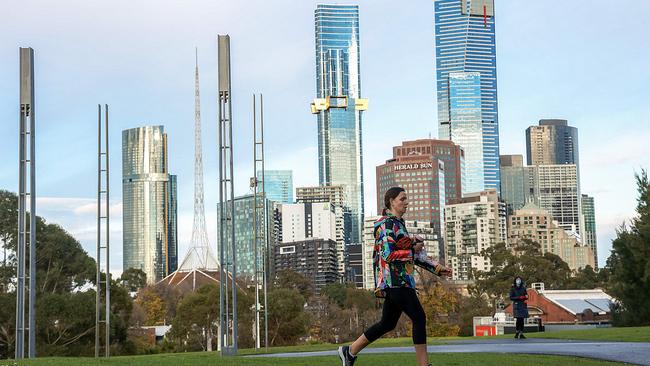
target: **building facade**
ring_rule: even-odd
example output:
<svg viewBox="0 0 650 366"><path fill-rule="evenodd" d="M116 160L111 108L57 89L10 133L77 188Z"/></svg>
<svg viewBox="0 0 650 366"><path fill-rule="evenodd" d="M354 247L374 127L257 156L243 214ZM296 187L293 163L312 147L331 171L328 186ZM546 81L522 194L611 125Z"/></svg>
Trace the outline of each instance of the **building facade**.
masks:
<svg viewBox="0 0 650 366"><path fill-rule="evenodd" d="M266 246L270 252L276 243L275 239L273 219L275 217L274 202L266 199L267 214L265 216L263 210L257 210L257 223L253 222L253 214L255 202L253 193L247 195L239 196L234 198L234 209L235 213L234 220L235 242L235 257L238 275L251 276L255 273L255 265L253 245L254 239L254 225L257 225L259 233L265 232L260 228L264 227L266 231L265 235L268 240L268 245L265 238L258 241L259 245ZM220 250L220 237L217 235L217 254ZM258 269L263 268L262 258L258 258ZM230 259L230 252L231 248L226 248L226 257ZM217 218L219 221L219 208L217 208ZM230 205L228 201L225 205ZM272 270L269 267L267 271ZM257 200L261 201L262 197Z"/></svg>
<svg viewBox="0 0 650 366"><path fill-rule="evenodd" d="M594 268L598 268L597 239L594 198L585 194L581 194L581 209L583 218L584 226L583 243L592 249L594 256Z"/></svg>
<svg viewBox="0 0 650 366"><path fill-rule="evenodd" d="M484 250L498 243L506 241L506 211L505 204L499 201L496 189L491 189L484 191L468 194L456 203L445 206L445 260L453 269L452 280L471 280L471 270L487 271L492 267L488 258L481 255Z"/></svg>
<svg viewBox="0 0 650 366"><path fill-rule="evenodd" d="M538 165L528 166L524 168L526 181L525 182L526 202L532 202L541 208L547 210L559 224L563 228L568 232L579 237L580 242L583 231L582 226L581 197L579 185L577 166L574 164L564 164L562 165Z"/></svg>
<svg viewBox="0 0 650 366"><path fill-rule="evenodd" d="M430 161L436 159L444 163L445 180L444 178L446 204L462 197L462 190L464 167L464 151L460 146L449 140L423 139L404 141L401 145L393 147L393 158L397 161L403 160L408 161L426 160L428 157ZM381 196L383 197L383 191Z"/></svg>
<svg viewBox="0 0 650 366"><path fill-rule="evenodd" d="M362 250L363 254L363 288L367 290L375 290L375 280L373 266L373 255L375 242L374 233L374 225L376 221L380 219L381 216L372 216L364 218L363 242L363 246Z"/></svg>
<svg viewBox="0 0 650 366"><path fill-rule="evenodd" d="M384 209L384 194L389 188L397 186L405 189L409 199L409 206L407 211L404 215L404 220L410 220L432 222L440 232L446 199L445 180L446 176L444 162L425 156L410 156L390 160L376 168L377 190L377 210L379 215Z"/></svg>
<svg viewBox="0 0 650 366"><path fill-rule="evenodd" d="M319 185L342 185L345 191L345 205L350 211L350 227L349 234L351 243L359 243L361 239L362 223L364 215L362 153L362 111L367 110L368 100L361 98L359 37L359 7L355 5L336 5L318 4L315 13L316 98L311 104L311 112L317 115L318 131Z"/></svg>
<svg viewBox="0 0 650 366"><path fill-rule="evenodd" d="M521 208L525 205L525 180L523 160L523 155L501 155L500 158L501 180L501 189L500 193L503 200L505 201L508 215L512 215L517 210Z"/></svg>
<svg viewBox="0 0 650 366"><path fill-rule="evenodd" d="M294 199L292 170L265 170L264 175L264 186L266 197L270 200L275 202L288 204L289 203L293 203ZM261 177L261 172L258 172L258 177Z"/></svg>
<svg viewBox="0 0 650 366"><path fill-rule="evenodd" d="M363 243L356 243L350 244L346 247L345 259L345 263L346 275L345 282L352 283L354 284L356 288L363 288L364 284L363 279Z"/></svg>
<svg viewBox="0 0 650 366"><path fill-rule="evenodd" d="M309 203L328 202L333 206L336 217L336 222L335 226L336 234L335 240L337 244L337 261L339 268L339 275L343 278L346 272L345 265L345 254L347 245L352 243L349 233L351 229L349 208L345 205L346 199L346 191L342 185L326 185L322 186L296 187L296 201L299 203Z"/></svg>
<svg viewBox="0 0 650 366"><path fill-rule="evenodd" d="M548 252L557 255L561 258L568 264L570 269L577 270L588 265L595 267L593 250L589 247L581 244L576 237L567 233L552 217L549 212L538 207L532 203L528 203L522 208L518 210L512 215L508 217L508 243L513 246L518 242L525 239L532 240L540 245L542 253Z"/></svg>
<svg viewBox="0 0 650 366"><path fill-rule="evenodd" d="M291 270L301 274L311 280L314 285L317 295L322 287L328 284L338 282L339 279L337 262L336 243L332 240L317 239L313 238L307 240L290 243L279 244L274 247L274 269L275 273L282 270Z"/></svg>
<svg viewBox="0 0 650 366"><path fill-rule="evenodd" d="M170 187L170 176L167 170L167 137L162 126L145 126L122 131L122 183L123 205L123 269L135 268L144 271L150 284L160 280L173 271L170 267L177 259L177 245L174 231L170 236L170 228L175 228L176 218L176 192L175 177L171 179L172 183Z"/></svg>
<svg viewBox="0 0 650 366"><path fill-rule="evenodd" d="M177 188L177 175L169 175L169 181L168 216L168 273L172 273L178 269L178 230L177 209L178 205Z"/></svg>
<svg viewBox="0 0 650 366"><path fill-rule="evenodd" d="M328 240L336 240L336 217L333 205L328 202L322 203L306 203L282 204L281 212L282 216L282 243L290 243L314 238Z"/></svg>
<svg viewBox="0 0 650 366"><path fill-rule="evenodd" d="M494 0L434 0L435 22L435 41L439 138L452 140L464 149L466 177L464 193L481 191L485 189L500 189L498 116Z"/></svg>
<svg viewBox="0 0 650 366"><path fill-rule="evenodd" d="M577 128L568 125L567 120L555 119L541 119L538 126L530 126L526 131L527 165L547 165L574 164L579 167L578 134Z"/></svg>

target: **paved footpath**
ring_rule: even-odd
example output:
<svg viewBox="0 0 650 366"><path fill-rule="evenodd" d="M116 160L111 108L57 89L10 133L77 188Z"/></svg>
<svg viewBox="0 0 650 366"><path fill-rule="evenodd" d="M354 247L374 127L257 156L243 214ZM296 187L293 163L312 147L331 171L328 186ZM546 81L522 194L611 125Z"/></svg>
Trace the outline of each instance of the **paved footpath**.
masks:
<svg viewBox="0 0 650 366"><path fill-rule="evenodd" d="M512 353L541 354L575 356L622 362L641 365L650 365L650 343L634 342L620 342L542 339L528 339L524 340L506 339L487 339L483 340L450 341L443 345L428 345L428 353L482 353L486 352L493 353ZM249 357L300 357L336 355L336 349L331 351L283 353L248 356ZM406 353L413 352L413 347L383 347L381 348L367 348L361 352L361 358L364 354L377 353Z"/></svg>

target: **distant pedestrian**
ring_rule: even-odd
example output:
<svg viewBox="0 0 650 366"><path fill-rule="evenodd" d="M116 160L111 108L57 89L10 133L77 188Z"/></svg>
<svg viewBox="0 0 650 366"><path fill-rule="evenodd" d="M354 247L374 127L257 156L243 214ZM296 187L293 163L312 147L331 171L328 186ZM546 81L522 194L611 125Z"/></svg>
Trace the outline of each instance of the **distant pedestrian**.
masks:
<svg viewBox="0 0 650 366"><path fill-rule="evenodd" d="M509 297L513 302L512 312L513 310L513 316L516 320L516 328L515 339L527 339L524 335L524 319L529 317L526 301L528 298L525 282L521 277L517 276L514 281L509 293Z"/></svg>
<svg viewBox="0 0 650 366"><path fill-rule="evenodd" d="M382 213L382 217L374 224L374 231L375 243L373 254L373 264L376 286L375 295L384 300L381 320L366 330L352 345L339 347L338 352L343 366L352 366L356 360L358 353L369 344L395 328L403 311L412 321L412 337L415 348L417 361L419 366L429 366L426 345L426 316L415 291L414 264L439 276L451 276L451 269L427 257L424 248L423 239L416 235L411 237L407 232L403 218L408 206L408 200L405 190L400 187L393 187L386 192L384 199L385 208Z"/></svg>

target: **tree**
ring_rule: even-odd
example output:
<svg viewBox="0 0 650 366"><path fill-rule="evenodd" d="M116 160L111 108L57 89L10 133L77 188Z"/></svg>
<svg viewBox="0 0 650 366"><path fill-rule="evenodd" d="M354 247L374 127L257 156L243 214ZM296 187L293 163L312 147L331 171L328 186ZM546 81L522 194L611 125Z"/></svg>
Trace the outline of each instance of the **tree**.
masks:
<svg viewBox="0 0 650 366"><path fill-rule="evenodd" d="M607 267L610 272L609 285L609 292L621 302L614 309L613 320L616 325L633 326L650 325L650 185L646 169L639 174L635 174L638 189L637 210L637 217L631 220L629 225L622 225L617 231L617 235L612 244L613 249L607 261Z"/></svg>
<svg viewBox="0 0 650 366"><path fill-rule="evenodd" d="M85 284L95 282L96 262L82 248L80 243L60 226L55 224L48 224L40 217L37 221L37 285L40 292L60 293L71 291L77 287Z"/></svg>
<svg viewBox="0 0 650 366"><path fill-rule="evenodd" d="M16 301L15 292L10 293L0 293L0 313L0 359L13 358L15 350L15 327Z"/></svg>
<svg viewBox="0 0 650 366"><path fill-rule="evenodd" d="M422 285L419 295L427 320L427 335L432 336L454 336L458 335L459 325L453 323L458 308L459 296L454 291L447 288L430 273L421 273L420 277Z"/></svg>
<svg viewBox="0 0 650 366"><path fill-rule="evenodd" d="M302 295L304 299L308 299L314 294L312 282L307 278L301 274L297 272L290 270L281 270L276 273L274 284L274 288L295 289Z"/></svg>
<svg viewBox="0 0 650 366"><path fill-rule="evenodd" d="M36 311L36 336L38 352L41 356L54 355L64 356L89 355L94 354L95 292L83 286L95 283L95 261L83 249L78 241L58 225L48 223L37 215L36 220L37 224ZM0 240L8 251L6 266L0 266L0 286L15 281L17 214L17 195L0 189ZM132 307L132 301L127 292L112 281L111 302L111 339L114 346L119 348L126 339L126 330ZM3 293L7 287L1 287L0 293L0 357L12 356L13 352L15 325L15 293Z"/></svg>
<svg viewBox="0 0 650 366"><path fill-rule="evenodd" d="M268 292L269 322L269 344L274 346L281 345L291 345L295 343L299 337L305 335L307 331L308 319L304 310L305 299L296 288L276 288Z"/></svg>
<svg viewBox="0 0 650 366"><path fill-rule="evenodd" d="M217 341L218 334L219 314L219 295L220 291L219 286L213 284L209 284L201 287L194 292L188 295L180 302L174 319L172 325L170 336L174 341L180 350L191 351L199 351L212 350L212 344Z"/></svg>
<svg viewBox="0 0 650 366"><path fill-rule="evenodd" d="M145 287L138 294L135 303L144 310L145 317L143 325L151 326L156 325L163 324L165 318L166 310L165 305L160 297L152 287Z"/></svg>
<svg viewBox="0 0 650 366"><path fill-rule="evenodd" d="M606 282L607 270L603 269L597 272L591 266L587 265L587 266L578 270L574 274L574 276L570 277L564 287L566 289L586 289L605 288Z"/></svg>
<svg viewBox="0 0 650 366"><path fill-rule="evenodd" d="M119 279L120 285L126 288L130 292L135 292L147 286L146 277L146 273L140 269L132 268L127 268L122 274Z"/></svg>
<svg viewBox="0 0 650 366"><path fill-rule="evenodd" d="M515 277L520 275L529 284L536 282L544 282L547 289L559 289L563 288L571 275L571 271L567 264L558 256L548 252L542 254L539 244L528 239L523 239L508 246L504 243L497 244L485 250L483 254L488 257L492 265L490 271L476 271L472 274L476 277L475 288L479 293L487 296L489 301L497 298L506 297Z"/></svg>

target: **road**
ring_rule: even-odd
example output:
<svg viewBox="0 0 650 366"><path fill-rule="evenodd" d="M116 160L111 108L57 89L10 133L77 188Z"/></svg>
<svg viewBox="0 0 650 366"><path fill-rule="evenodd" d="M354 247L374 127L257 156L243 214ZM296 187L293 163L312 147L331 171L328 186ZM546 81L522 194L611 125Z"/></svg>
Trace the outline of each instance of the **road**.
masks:
<svg viewBox="0 0 650 366"><path fill-rule="evenodd" d="M487 339L483 340L450 341L443 345L428 345L428 353L473 353L477 352L484 353L515 353L575 356L614 361L650 366L650 343L634 342L617 342L543 339L528 339L524 340L506 339ZM283 353L248 356L251 357L303 357L336 355L336 350L329 351L309 352ZM404 353L413 352L413 347L384 347L380 348L369 348L362 351L359 355L374 353Z"/></svg>

